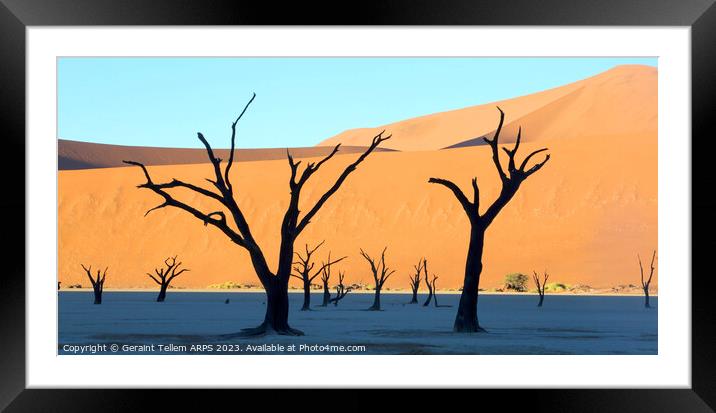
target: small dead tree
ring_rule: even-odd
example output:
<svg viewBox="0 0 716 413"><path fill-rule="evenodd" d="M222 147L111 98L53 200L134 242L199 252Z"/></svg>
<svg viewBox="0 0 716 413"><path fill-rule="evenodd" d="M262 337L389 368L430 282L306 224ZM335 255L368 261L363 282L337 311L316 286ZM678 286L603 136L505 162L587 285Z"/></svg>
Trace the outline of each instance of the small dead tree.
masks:
<svg viewBox="0 0 716 413"><path fill-rule="evenodd" d="M453 328L454 332L472 332L485 331L479 325L477 313L477 306L480 276L483 268L482 259L484 244L485 233L487 229L500 212L516 194L521 184L530 176L542 168L551 157L547 154L545 159L526 170L529 160L535 155L547 150L547 148L538 149L529 154L517 168L515 158L521 139L521 128L519 129L513 149L502 148L508 156L507 173L505 171L499 158L500 154L498 145L500 132L504 122L504 112L498 107L500 114L500 120L493 139L483 138L492 150L492 159L501 180L501 190L496 200L481 215L479 210L480 204L477 178L472 179L473 198L471 202L456 184L448 180L439 178L430 178L428 182L444 186L452 192L463 208L469 220L470 226L470 238L465 267L465 271L462 292Z"/></svg>
<svg viewBox="0 0 716 413"><path fill-rule="evenodd" d="M155 275L150 273L146 273L152 280L160 286L160 290L156 300L158 302L164 302L166 297L167 290L174 279L183 273L191 270L187 269L183 269L179 270L179 268L182 264L182 262L176 262L177 256L169 257L164 260L165 268L154 268Z"/></svg>
<svg viewBox="0 0 716 413"><path fill-rule="evenodd" d="M315 263L311 262L311 255L325 242L323 241L314 248L309 250L308 243L305 247L305 257L298 252L295 253L299 260L293 264L297 266L292 267L296 273L290 275L302 281L304 293L304 302L301 311L310 311L311 291L310 291L313 280L327 268L336 263L346 258L346 256L334 261L330 261L330 253L328 263L323 263L322 267L312 274L312 270Z"/></svg>
<svg viewBox="0 0 716 413"><path fill-rule="evenodd" d="M428 275L427 266L427 262L424 258L423 263L424 279L429 292L428 296L426 300L423 304L423 306L428 306L433 298L434 292L433 290L433 286L429 279Z"/></svg>
<svg viewBox="0 0 716 413"><path fill-rule="evenodd" d="M277 267L270 269L263 250L254 237L248 221L235 196L230 171L234 163L236 127L239 121L255 98L255 93L232 124L229 157L222 171L222 159L216 156L211 146L202 133L196 135L205 147L213 173L213 179L207 179L213 188L209 189L175 179L161 183L153 181L148 168L140 162L124 160L124 163L141 168L145 181L137 187L147 189L164 199L161 204L149 210L146 214L168 207L177 208L194 217L205 226L211 225L220 231L233 243L245 249L249 255L256 274L266 293L266 311L263 321L258 327L244 329L235 336L253 336L273 332L284 335L303 335L302 331L291 328L288 321L289 311L288 286L294 258L294 242L316 216L325 203L336 193L350 175L381 143L390 138L383 131L374 136L366 150L345 168L325 192L312 204L299 209L299 203L304 186L315 173L339 151L340 144L336 145L328 155L316 162L308 162L299 174L300 161L295 161L287 150L287 157L291 178L287 181L290 191L288 205L280 224L280 242ZM219 203L219 209L206 212L179 200L173 195L171 189L180 188Z"/></svg>
<svg viewBox="0 0 716 413"><path fill-rule="evenodd" d="M421 279L421 275L423 263L422 257L419 261L418 265L414 265L415 272L414 275L410 275L411 286L412 292L412 298L409 304L418 304L418 299L417 297Z"/></svg>
<svg viewBox="0 0 716 413"><path fill-rule="evenodd" d="M453 307L450 305L442 305L438 304L437 293L436 281L439 277L437 275L433 274L433 278L431 282L432 286L434 304L436 308L447 307Z"/></svg>
<svg viewBox="0 0 716 413"><path fill-rule="evenodd" d="M334 306L337 306L339 301L345 297L351 290L350 286L346 288L343 283L345 275L345 273L339 270L339 283L335 286L337 295L333 298L330 298L329 301L334 303Z"/></svg>
<svg viewBox="0 0 716 413"><path fill-rule="evenodd" d="M546 285L549 277L547 271L544 272L542 280L539 276L537 272L533 270L533 279L535 283L537 291L539 295L539 301L537 305L538 307L542 307L544 299Z"/></svg>
<svg viewBox="0 0 716 413"><path fill-rule="evenodd" d="M321 278L323 286L323 298L322 302L321 307L326 307L329 303L331 298L331 294L328 285L331 275L331 266L324 266L322 271ZM328 259L330 262L330 251L328 255Z"/></svg>
<svg viewBox="0 0 716 413"><path fill-rule="evenodd" d="M654 264L656 252L654 249L650 266L650 273L648 278L645 282L644 271L641 260L639 254L638 257L639 262L641 277L641 282L642 288L644 292L645 298L645 308L650 308L650 299L649 290L650 284L652 280L653 274L655 269Z"/></svg>
<svg viewBox="0 0 716 413"><path fill-rule="evenodd" d="M97 270L96 278L93 278L91 271L91 266L87 269L82 263L81 265L90 281L93 288L94 294L94 304L102 304L102 296L104 283L106 278L106 274L108 267L100 274L100 270Z"/></svg>
<svg viewBox="0 0 716 413"><path fill-rule="evenodd" d="M375 284L375 296L373 305L367 310L377 311L381 311L380 298L380 294L385 282L395 271L388 268L385 262L385 253L388 247L385 247L381 254L381 259L377 262L364 251L360 249L361 255L367 260L370 265Z"/></svg>

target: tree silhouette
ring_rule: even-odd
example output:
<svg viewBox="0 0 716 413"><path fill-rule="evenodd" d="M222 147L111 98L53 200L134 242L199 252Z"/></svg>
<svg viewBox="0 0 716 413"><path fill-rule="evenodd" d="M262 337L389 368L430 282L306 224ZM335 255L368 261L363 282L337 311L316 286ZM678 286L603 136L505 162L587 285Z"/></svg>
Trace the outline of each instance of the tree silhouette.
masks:
<svg viewBox="0 0 716 413"><path fill-rule="evenodd" d="M419 287L420 285L422 268L423 264L423 258L421 258L418 263L418 265L414 265L415 273L409 276L410 280L410 283L412 291L412 298L409 304L417 304L418 300L417 296Z"/></svg>
<svg viewBox="0 0 716 413"><path fill-rule="evenodd" d="M82 263L81 265L90 281L93 288L94 294L94 304L102 304L102 296L104 283L106 278L107 266L100 276L100 270L97 270L96 278L93 278L91 272L91 266L87 269Z"/></svg>
<svg viewBox="0 0 716 413"><path fill-rule="evenodd" d="M499 213L515 195L523 181L543 167L550 158L549 153L543 161L536 164L529 169L525 169L530 159L535 155L547 150L547 148L539 149L529 154L518 168L514 159L520 144L521 136L521 127L519 128L515 144L512 150L502 147L508 157L507 174L504 170L499 158L499 135L504 122L504 112L498 107L500 115L500 120L493 139L483 138L490 147L492 152L492 159L500 178L502 186L497 198L481 215L479 211L480 204L477 178L472 178L473 197L471 202L457 185L449 180L438 178L430 178L428 182L442 185L451 190L463 208L470 222L470 238L466 262L463 288L453 329L457 332L472 332L485 331L479 325L477 313L477 307L479 283L483 266L482 259L485 232Z"/></svg>
<svg viewBox="0 0 716 413"><path fill-rule="evenodd" d="M234 197L234 188L230 180L230 171L234 160L236 127L239 121L255 98L255 93L231 126L231 145L228 161L223 171L220 164L222 160L216 157L209 143L201 133L196 134L205 147L214 172L214 179L208 179L218 192L175 179L165 183L154 183L146 167L142 163L133 161L123 161L127 164L141 167L147 182L137 187L149 189L164 199L163 203L149 210L146 214L165 207L172 207L180 209L195 217L206 226L210 224L221 231L234 243L247 251L257 276L267 294L265 319L259 327L243 329L239 336L258 335L273 331L279 334L292 335L303 335L303 332L290 327L288 321L289 310L288 287L293 262L294 242L326 202L340 187L351 173L384 141L391 137L383 137L384 131L373 137L371 144L355 161L346 167L336 180L302 216L299 207L301 191L308 180L328 161L339 151L340 145L336 145L330 153L318 162L309 162L299 175L300 160L296 163L287 149L287 158L290 169L290 199L280 227L280 243L277 268L275 272L270 269L263 251L255 239L243 212ZM220 203L222 209L207 213L178 200L167 191L174 188L182 188ZM226 211L235 225L230 226Z"/></svg>
<svg viewBox="0 0 716 413"><path fill-rule="evenodd" d="M645 308L650 308L650 301L649 290L650 284L652 280L653 274L655 269L654 264L656 251L654 250L650 266L650 273L648 278L645 282L644 275L644 271L641 260L639 254L638 257L639 262L641 277L641 282L642 288L644 292L645 298Z"/></svg>
<svg viewBox="0 0 716 413"><path fill-rule="evenodd" d="M329 301L334 303L334 306L337 306L339 301L344 298L351 290L350 286L347 289L343 283L345 275L345 273L339 270L339 283L335 286L337 294L334 298L330 298Z"/></svg>
<svg viewBox="0 0 716 413"><path fill-rule="evenodd" d="M323 298L322 302L321 307L326 307L329 303L331 298L331 294L328 285L331 275L331 266L324 266L322 270L321 278L323 286ZM331 252L330 254L330 250L328 256L328 261L330 262Z"/></svg>
<svg viewBox="0 0 716 413"><path fill-rule="evenodd" d="M535 283L537 291L539 295L539 301L537 305L538 307L542 307L544 299L545 293L545 289L547 281L549 277L547 272L545 271L542 280L536 271L533 271L533 279Z"/></svg>
<svg viewBox="0 0 716 413"><path fill-rule="evenodd" d="M435 274L433 274L433 278L431 282L433 297L434 304L436 308L443 307L451 307L451 305L441 305L438 303L437 292L436 282L439 277Z"/></svg>
<svg viewBox="0 0 716 413"><path fill-rule="evenodd" d="M320 268L311 276L311 272L314 267L314 263L310 261L312 254L325 242L323 241L310 251L307 243L305 247L305 257L298 252L295 253L299 261L293 263L296 265L293 269L297 272L290 275L302 281L304 292L304 302L301 311L306 311L310 310L311 291L310 290L313 280L328 267L346 258L346 256L334 261L330 261L330 253L328 263L323 263L322 267Z"/></svg>
<svg viewBox="0 0 716 413"><path fill-rule="evenodd" d="M367 309L369 310L376 311L381 311L380 298L380 294L384 284L387 280L395 271L388 268L385 262L385 253L388 247L385 247L381 254L381 259L377 262L364 251L360 249L361 255L367 260L370 265L375 284L375 295L373 305Z"/></svg>
<svg viewBox="0 0 716 413"><path fill-rule="evenodd" d="M423 304L423 306L428 306L433 298L434 293L433 290L433 286L429 279L428 275L427 264L427 260L425 259L424 258L423 263L424 279L429 292L428 296L426 300Z"/></svg>
<svg viewBox="0 0 716 413"><path fill-rule="evenodd" d="M166 297L166 292L172 280L184 272L191 270L185 269L178 270L182 263L176 263L177 256L167 258L164 262L166 268L155 268L155 275L148 273L147 274L152 280L160 286L160 291L156 300L158 302L164 302Z"/></svg>

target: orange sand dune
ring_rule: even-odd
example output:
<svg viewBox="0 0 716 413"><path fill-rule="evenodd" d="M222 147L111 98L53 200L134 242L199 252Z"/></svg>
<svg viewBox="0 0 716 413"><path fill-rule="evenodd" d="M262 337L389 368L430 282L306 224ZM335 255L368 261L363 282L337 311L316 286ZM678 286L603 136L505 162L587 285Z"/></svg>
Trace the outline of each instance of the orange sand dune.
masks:
<svg viewBox="0 0 716 413"><path fill-rule="evenodd" d="M385 143L386 147L403 151L418 150L432 150L455 146L465 146L483 143L480 137L493 133L497 123L496 106L500 106L506 113L504 142L513 141L519 123L526 132L526 140L540 140L566 137L630 135L657 132L657 68L635 64L616 67L600 74L574 83L537 93L497 102L419 117L373 128L351 129L321 142L321 146L342 142L348 145L365 146L374 134L384 129L393 134L393 139Z"/></svg>
<svg viewBox="0 0 716 413"><path fill-rule="evenodd" d="M122 160L129 159L149 165L169 165L209 163L206 151L201 148L173 148L147 147L101 144L60 139L58 139L58 170L66 170L103 168L124 166ZM235 149L236 162L276 159L286 159L286 148L258 148L256 149ZM321 156L327 155L333 148L325 147L290 148L292 156L299 158ZM363 152L365 148L361 147L342 146L342 152L347 153ZM229 149L215 149L216 156L228 160Z"/></svg>
<svg viewBox="0 0 716 413"><path fill-rule="evenodd" d="M499 286L506 273L549 270L550 281L603 287L640 282L636 253L646 257L657 244L657 150L655 133L632 134L544 140L523 143L521 155L538 146L548 145L553 159L538 173L530 177L487 232L482 288ZM438 151L373 153L324 207L295 244L327 242L316 255L322 260L330 249L334 256L349 255L336 267L347 271L347 281L369 283L372 278L358 248L377 254L387 244L387 263L398 270L385 285L390 288L407 288L409 271L421 256L427 256L429 272L439 274L438 288L458 288L461 284L468 237L468 221L452 194L443 187L426 183L431 176L452 179L468 192L470 178L477 175L484 209L496 196L500 184L487 146L476 146ZM145 211L162 201L149 190L135 188L144 181L140 169L127 167L59 172L59 279L64 286L76 283L88 285L79 263L110 267L106 284L108 288L154 287L146 274L167 257L176 253L190 270L174 281L178 287L199 288L228 281L258 284L246 252L213 228L207 227L182 211L164 208L143 217ZM231 169L238 200L271 266L275 268L279 243L279 224L289 198L289 168L285 160L246 162ZM300 208L305 212L356 154L335 156L306 186ZM174 177L208 187L204 178L211 177L211 168L205 164L150 167L156 181ZM218 206L188 192L176 191L178 197L209 212ZM483 128L495 124L493 110L487 123L474 118L470 123ZM512 120L527 115L505 105ZM395 139L403 149L408 141L397 133ZM439 134L444 137L456 137L450 129ZM430 147L423 142L411 147Z"/></svg>

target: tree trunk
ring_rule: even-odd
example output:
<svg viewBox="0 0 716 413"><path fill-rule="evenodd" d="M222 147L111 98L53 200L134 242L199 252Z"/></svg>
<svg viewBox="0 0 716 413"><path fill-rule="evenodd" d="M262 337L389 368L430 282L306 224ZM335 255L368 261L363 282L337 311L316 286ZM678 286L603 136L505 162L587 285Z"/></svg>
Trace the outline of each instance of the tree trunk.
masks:
<svg viewBox="0 0 716 413"><path fill-rule="evenodd" d="M94 290L94 304L101 304L102 302L102 292L99 288L95 287Z"/></svg>
<svg viewBox="0 0 716 413"><path fill-rule="evenodd" d="M544 294L540 294L540 296L539 301L537 306L540 307L542 307L544 298Z"/></svg>
<svg viewBox="0 0 716 413"><path fill-rule="evenodd" d="M374 301L373 305L368 309L374 311L379 311L381 310L380 301L380 292L381 292L380 288L376 288L375 293Z"/></svg>
<svg viewBox="0 0 716 413"><path fill-rule="evenodd" d="M271 281L266 289L267 303L265 318L263 324L259 328L263 327L266 331L274 331L278 333L291 333L291 329L288 324L289 301L288 300L288 285L277 279L279 277L272 277Z"/></svg>
<svg viewBox="0 0 716 413"><path fill-rule="evenodd" d="M481 262L484 244L484 238L485 228L478 224L472 224L470 240L467 257L463 287L453 330L456 332L473 332L486 331L479 326L477 314L478 290L482 266Z"/></svg>
<svg viewBox="0 0 716 413"><path fill-rule="evenodd" d="M330 301L330 297L331 295L328 287L328 283L324 281L323 284L323 301L321 305L323 307L327 307Z"/></svg>
<svg viewBox="0 0 716 413"><path fill-rule="evenodd" d="M430 303L432 299L433 295L433 293L432 289L429 289L429 294L426 300L423 304L423 306L428 306Z"/></svg>
<svg viewBox="0 0 716 413"><path fill-rule="evenodd" d="M279 255L278 272L274 275L268 269L259 249L251 254L255 270L266 292L266 311L264 322L256 328L248 328L242 330L241 336L261 335L269 332L273 332L283 335L305 335L302 331L291 328L288 323L289 306L288 287L291 271L293 252L293 238L287 233L285 221L281 233L282 238Z"/></svg>
<svg viewBox="0 0 716 413"><path fill-rule="evenodd" d="M650 308L650 298L648 288L644 288L645 300L645 308Z"/></svg>
<svg viewBox="0 0 716 413"><path fill-rule="evenodd" d="M417 292L419 291L415 288L413 288L412 294L412 298L410 302L410 304L418 303Z"/></svg>
<svg viewBox="0 0 716 413"><path fill-rule="evenodd" d="M304 281L304 298L303 305L301 309L301 311L306 311L310 310L310 301L311 297L310 286L310 282Z"/></svg>
<svg viewBox="0 0 716 413"><path fill-rule="evenodd" d="M168 286L167 284L162 284L160 288L160 291L156 300L158 302L163 302L165 301L166 293Z"/></svg>
<svg viewBox="0 0 716 413"><path fill-rule="evenodd" d="M290 327L288 323L289 306L288 291L288 281L290 276L287 272L282 275L273 275L267 272L258 277L262 280L263 286L266 292L266 311L263 323L257 327L253 328L246 328L236 335L228 335L228 337L239 336L243 337L250 336L257 336L273 332L282 335L305 335L302 331Z"/></svg>

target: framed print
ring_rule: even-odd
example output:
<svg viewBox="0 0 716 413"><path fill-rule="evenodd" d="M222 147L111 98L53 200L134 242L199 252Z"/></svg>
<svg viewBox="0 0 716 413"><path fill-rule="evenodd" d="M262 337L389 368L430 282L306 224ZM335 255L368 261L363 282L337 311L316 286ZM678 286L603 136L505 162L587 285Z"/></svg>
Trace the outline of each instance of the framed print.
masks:
<svg viewBox="0 0 716 413"><path fill-rule="evenodd" d="M694 229L710 234L710 202L692 199L709 163L690 136L709 136L714 66L712 5L613 3L594 11L590 3L550 4L566 22L531 5L414 4L366 5L352 17L320 18L286 8L269 22L262 7L165 5L137 6L140 16L117 4L8 2L3 11L4 106L11 118L5 213L25 216L22 242L9 242L7 263L25 251L24 265L14 267L5 284L3 405L11 411L107 408L106 396L127 406L144 406L133 388L461 388L479 391L542 389L539 409L709 411L714 404L713 313L698 253L711 242L692 242L692 219L700 219ZM11 229L20 234L19 219L11 219Z"/></svg>

